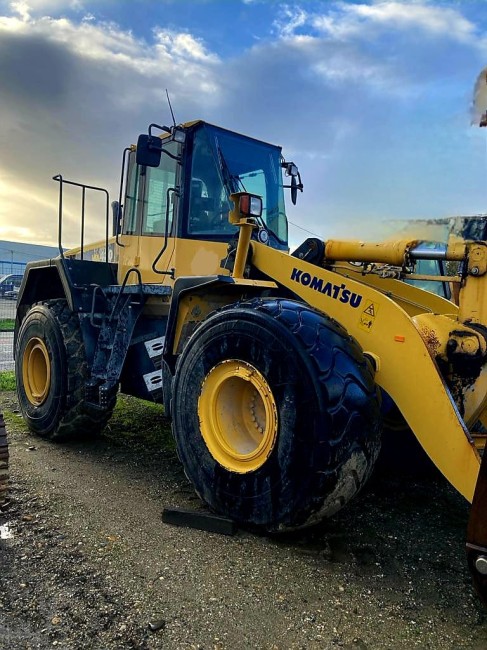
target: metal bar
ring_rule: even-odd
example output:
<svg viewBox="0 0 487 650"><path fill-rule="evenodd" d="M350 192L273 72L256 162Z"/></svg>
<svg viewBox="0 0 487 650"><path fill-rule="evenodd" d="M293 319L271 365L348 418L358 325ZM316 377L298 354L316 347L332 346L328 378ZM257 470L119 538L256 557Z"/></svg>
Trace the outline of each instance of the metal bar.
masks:
<svg viewBox="0 0 487 650"><path fill-rule="evenodd" d="M82 261L84 258L84 233L85 211L85 201L86 189L84 186L82 189L82 193L81 216L81 238L80 255Z"/></svg>
<svg viewBox="0 0 487 650"><path fill-rule="evenodd" d="M116 244L121 247L126 246L120 242L119 237L119 225L120 225L118 221L120 217L122 208L122 200L124 184L125 174L125 168L127 156L127 153L130 153L132 147L125 147L122 158L122 164L120 181L119 194L119 198L118 207L119 213L117 216L117 224L115 236L116 238Z"/></svg>
<svg viewBox="0 0 487 650"><path fill-rule="evenodd" d="M109 254L108 256L109 246L108 242L109 238L109 195L107 191L103 190L105 192L106 198L106 216L105 239L105 261L108 265L109 261Z"/></svg>
<svg viewBox="0 0 487 650"><path fill-rule="evenodd" d="M162 515L162 521L171 525L190 528L232 536L236 533L237 529L236 522L228 518L217 516L207 512L201 512L186 510L178 508L164 508Z"/></svg>
<svg viewBox="0 0 487 650"><path fill-rule="evenodd" d="M422 280L444 282L453 282L458 284L462 282L462 277L457 275L455 276L441 275L437 275L417 274L413 273L404 275L404 279L409 280Z"/></svg>
<svg viewBox="0 0 487 650"><path fill-rule="evenodd" d="M104 188L98 187L63 179L62 175L58 174L52 179L60 183L59 202L58 245L61 257L64 259L64 254L62 246L62 224L63 202L63 184L71 185L82 189L82 214L81 237L81 259L83 259L84 237L85 203L85 194L86 190L90 190L102 192L106 195L106 216L105 239L105 251L106 257L105 262L109 264L108 256L109 244L108 246L109 232L109 192Z"/></svg>
<svg viewBox="0 0 487 650"><path fill-rule="evenodd" d="M409 250L409 258L416 260L445 260L447 256L447 248L446 244L441 244L441 248L432 249L427 247L427 246L423 241L419 245Z"/></svg>
<svg viewBox="0 0 487 650"><path fill-rule="evenodd" d="M169 232L168 228L169 224L170 196L171 193L173 193L177 196L179 196L179 192L177 188L168 188L166 195L166 205L165 226L164 243L162 248L154 260L152 264L152 269L154 273L159 274L168 275L174 280L174 270L167 271L157 270L157 264L162 257L167 247L168 243L168 238ZM174 212L174 206L173 209Z"/></svg>
<svg viewBox="0 0 487 650"><path fill-rule="evenodd" d="M63 182L65 182L61 174L55 175L52 179L60 183L59 196L59 202L58 225L58 246L61 258L65 259L64 258L64 254L62 246L62 220L63 198Z"/></svg>

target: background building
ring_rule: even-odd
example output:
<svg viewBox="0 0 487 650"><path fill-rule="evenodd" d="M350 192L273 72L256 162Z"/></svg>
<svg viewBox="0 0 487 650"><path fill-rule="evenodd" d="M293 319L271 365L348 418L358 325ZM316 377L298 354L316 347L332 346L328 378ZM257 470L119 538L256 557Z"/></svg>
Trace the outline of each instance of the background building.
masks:
<svg viewBox="0 0 487 650"><path fill-rule="evenodd" d="M15 242L0 240L0 275L12 273L22 274L28 262L43 259L59 256L59 251L57 247L42 246L35 244Z"/></svg>

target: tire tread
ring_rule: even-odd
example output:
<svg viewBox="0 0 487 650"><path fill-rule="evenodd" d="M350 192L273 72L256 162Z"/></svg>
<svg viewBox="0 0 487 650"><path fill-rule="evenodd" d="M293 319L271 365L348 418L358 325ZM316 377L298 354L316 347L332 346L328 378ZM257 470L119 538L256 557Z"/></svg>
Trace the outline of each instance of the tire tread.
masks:
<svg viewBox="0 0 487 650"><path fill-rule="evenodd" d="M54 441L67 441L95 435L103 430L111 417L116 401L116 392L115 390L106 409L101 409L87 402L85 395L85 384L89 376L89 367L86 360L85 349L80 329L79 319L76 313L72 312L66 300L62 299L42 301L33 306L42 305L48 308L60 328L62 338L66 353L66 363L67 385L64 410L59 418L55 428L44 436ZM35 428L30 427L34 433L38 433Z"/></svg>

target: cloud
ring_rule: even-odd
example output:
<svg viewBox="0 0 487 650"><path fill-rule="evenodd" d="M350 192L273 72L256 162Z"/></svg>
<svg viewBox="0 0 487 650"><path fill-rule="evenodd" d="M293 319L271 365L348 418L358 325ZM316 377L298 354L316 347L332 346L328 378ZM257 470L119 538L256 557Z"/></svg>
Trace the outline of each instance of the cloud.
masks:
<svg viewBox="0 0 487 650"><path fill-rule="evenodd" d="M306 11L295 5L283 5L279 16L273 23L280 38L288 38L300 34L303 28L313 29L315 34L343 41L358 38L367 38L384 30L402 31L421 30L432 35L438 35L452 40L469 41L476 32L476 26L458 10L450 7L429 5L421 3L388 1L371 4L339 2L329 4L326 12Z"/></svg>
<svg viewBox="0 0 487 650"><path fill-rule="evenodd" d="M469 124L468 103L474 79L484 61L484 33L462 13L460 6L392 2L366 3L272 4L276 18L268 34L260 34L258 43L229 57L218 56L209 42L185 29L154 19L153 31L145 36L98 18L95 2L30 1L13 3L0 19L0 150L0 227L11 231L10 239L25 238L25 227L33 239L55 242L57 215L57 187L49 178L60 171L68 178L108 187L117 196L121 150L153 121L164 123L169 114L165 93L168 88L178 121L201 118L284 146L284 155L299 162L306 188L296 208L289 208L292 220L323 236L347 221L346 214L359 218L439 215L449 214L464 201L466 209L480 210L479 193L459 194L457 187L468 178L473 189L480 174L479 155L474 137L468 143L462 130ZM77 199L67 206L66 244L78 244ZM100 218L89 212L89 234L98 239L104 231Z"/></svg>
<svg viewBox="0 0 487 650"><path fill-rule="evenodd" d="M65 171L67 176L90 183L114 185L121 149L135 139L138 131L145 130L146 124L167 113L165 87L169 88L174 107L184 106L192 118L198 113L201 100L210 107L218 100L220 85L217 72L220 65L218 57L207 50L202 42L188 33L155 28L151 44L112 23L74 22L65 18L30 18L25 13L20 17L0 17L0 108L2 115L0 142L4 155L0 164L0 181L13 171L17 178L29 176L32 200L27 201L28 188L9 202L3 201L0 207L1 224L10 222L12 213L20 213L34 240L38 225L38 211L47 212L45 203L34 212L31 207L37 200L39 188L49 185L52 213L55 214L56 190L48 179L57 172ZM78 228L74 225L66 228L66 236L73 244ZM11 237L15 240L21 231L12 226ZM20 209L11 211L16 201Z"/></svg>
<svg viewBox="0 0 487 650"><path fill-rule="evenodd" d="M388 2L382 2L372 5L363 4L349 5L342 4L341 7L348 19L345 24L349 34L367 22L371 25L396 29L421 29L427 32L449 38L464 41L471 39L476 30L474 24L464 17L460 11L448 7L424 5L420 3Z"/></svg>

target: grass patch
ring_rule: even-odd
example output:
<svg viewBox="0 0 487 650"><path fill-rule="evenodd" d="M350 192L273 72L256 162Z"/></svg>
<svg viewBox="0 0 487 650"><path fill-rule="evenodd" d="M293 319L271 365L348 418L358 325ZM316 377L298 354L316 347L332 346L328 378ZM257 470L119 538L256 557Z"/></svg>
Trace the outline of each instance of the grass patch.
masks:
<svg viewBox="0 0 487 650"><path fill-rule="evenodd" d="M16 388L16 380L14 371L5 371L0 373L0 392L9 391L14 391Z"/></svg>
<svg viewBox="0 0 487 650"><path fill-rule="evenodd" d="M104 431L103 436L116 442L136 448L145 447L156 448L160 450L174 452L175 448L169 421L164 415L164 409L162 405L149 402L119 393L113 415Z"/></svg>
<svg viewBox="0 0 487 650"><path fill-rule="evenodd" d="M9 332L14 331L15 323L15 319L9 318L0 319L0 332Z"/></svg>
<svg viewBox="0 0 487 650"><path fill-rule="evenodd" d="M103 437L115 443L135 449L154 449L175 454L175 446L169 421L164 415L164 409L162 405L142 400L123 394L118 394L117 403L112 416L107 426L102 433ZM0 372L0 392L15 391L16 381L14 371ZM23 418L17 414L12 413L5 404L3 409L6 421L12 426L19 425L25 426ZM4 400L11 401L9 396L5 396ZM15 399L15 394L11 397Z"/></svg>

